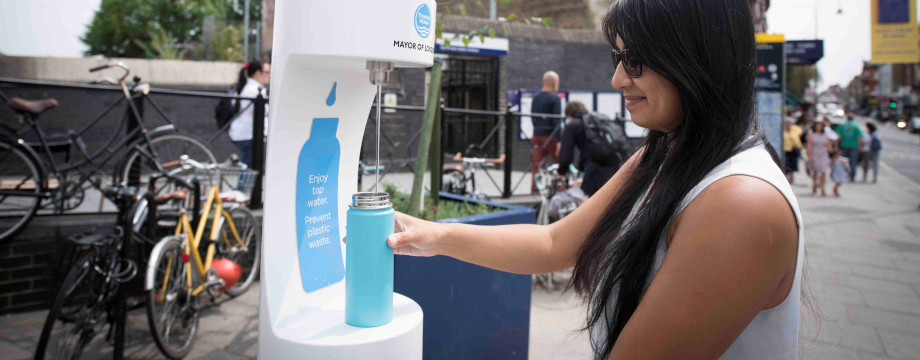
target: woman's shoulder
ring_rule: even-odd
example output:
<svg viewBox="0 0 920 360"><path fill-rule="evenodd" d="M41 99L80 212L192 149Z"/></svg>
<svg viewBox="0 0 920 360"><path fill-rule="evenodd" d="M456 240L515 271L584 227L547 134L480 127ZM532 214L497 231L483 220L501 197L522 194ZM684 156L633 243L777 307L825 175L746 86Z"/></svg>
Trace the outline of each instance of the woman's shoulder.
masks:
<svg viewBox="0 0 920 360"><path fill-rule="evenodd" d="M240 96L247 97L253 97L257 96L260 92L262 87L258 82L250 79L244 86L241 92L240 91Z"/></svg>

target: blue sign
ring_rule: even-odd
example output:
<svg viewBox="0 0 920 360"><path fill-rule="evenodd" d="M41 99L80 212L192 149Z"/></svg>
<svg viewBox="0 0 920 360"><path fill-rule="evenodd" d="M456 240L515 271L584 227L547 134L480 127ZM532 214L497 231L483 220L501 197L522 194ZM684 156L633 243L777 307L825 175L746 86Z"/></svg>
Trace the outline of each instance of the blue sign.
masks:
<svg viewBox="0 0 920 360"><path fill-rule="evenodd" d="M442 53L454 53L469 54L487 56L505 56L508 54L508 50L498 49L492 49L476 47L476 46L472 44L468 46L460 45L455 45L447 46L440 44L435 44L435 52Z"/></svg>
<svg viewBox="0 0 920 360"><path fill-rule="evenodd" d="M422 38L426 38L430 35L431 29L431 13L429 8L426 4L422 4L417 7L415 12L414 19L414 25L417 32Z"/></svg>
<svg viewBox="0 0 920 360"><path fill-rule="evenodd" d="M906 23L910 21L910 5L909 0L879 0L878 7L878 24L887 24Z"/></svg>
<svg viewBox="0 0 920 360"><path fill-rule="evenodd" d="M298 260L304 292L311 292L342 280L345 275L341 252L337 199L338 171L340 156L340 145L336 136L339 118L313 118L309 141L304 144L298 158L296 194L294 199L296 211L294 220L297 231ZM336 99L336 82L326 100L327 106L332 106Z"/></svg>
<svg viewBox="0 0 920 360"><path fill-rule="evenodd" d="M823 40L804 40L800 41L787 41L785 46L786 54L786 63L792 65L810 65L814 64L822 58L824 54L823 47Z"/></svg>

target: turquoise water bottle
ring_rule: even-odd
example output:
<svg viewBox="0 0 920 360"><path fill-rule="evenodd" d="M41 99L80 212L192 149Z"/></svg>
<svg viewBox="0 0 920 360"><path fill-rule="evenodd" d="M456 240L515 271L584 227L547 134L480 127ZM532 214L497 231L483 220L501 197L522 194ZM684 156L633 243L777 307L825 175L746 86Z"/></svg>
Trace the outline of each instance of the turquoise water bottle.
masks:
<svg viewBox="0 0 920 360"><path fill-rule="evenodd" d="M361 192L353 195L353 202L347 211L346 248L346 295L345 318L347 324L358 327L373 327L385 325L391 321L393 316L393 288L394 254L393 249L388 246L386 240L394 231L394 211L388 193Z"/></svg>
<svg viewBox="0 0 920 360"><path fill-rule="evenodd" d="M338 216L337 193L340 147L336 134L339 118L313 118L309 140L302 147L298 160L296 193L295 198L298 257L303 289L307 292L311 292L341 280L344 276L344 267L342 263Z"/></svg>

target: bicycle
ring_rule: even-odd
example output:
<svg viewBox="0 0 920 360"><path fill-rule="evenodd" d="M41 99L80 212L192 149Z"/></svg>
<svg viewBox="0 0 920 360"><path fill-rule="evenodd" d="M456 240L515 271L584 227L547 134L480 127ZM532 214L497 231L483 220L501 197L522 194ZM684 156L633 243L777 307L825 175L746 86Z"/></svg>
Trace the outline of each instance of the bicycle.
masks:
<svg viewBox="0 0 920 360"><path fill-rule="evenodd" d="M491 167L505 162L505 154L501 154L498 158L472 157L464 157L461 152L457 152L452 160L460 164L445 166L442 170L442 174L449 178L444 183L444 188L447 192L463 196L467 196L481 200L486 200L489 198L477 188L475 177L477 167ZM469 153L475 148L475 144L466 151ZM467 185L469 182L469 190Z"/></svg>
<svg viewBox="0 0 920 360"><path fill-rule="evenodd" d="M147 306L148 323L157 346L163 354L172 359L183 358L191 349L197 332L200 309L199 296L205 291L214 299L222 292L237 297L248 289L258 274L260 256L261 234L256 217L238 201L246 197L238 197L229 211L223 207L223 201L230 200L227 195L222 194L217 185L211 184L208 189L204 207L194 232L187 212L182 209L174 234L161 239L151 252L144 287L148 299ZM232 164L205 164L183 157L180 161L181 168L204 171L207 176L221 178L216 182L222 186L225 182L221 175L228 173L240 175L239 182L232 194L250 191L255 172L244 167L233 168ZM227 284L212 267L215 257L230 259L241 266L240 280L233 284ZM206 244L202 244L206 228L211 223ZM202 245L206 246L204 259L200 248Z"/></svg>
<svg viewBox="0 0 920 360"><path fill-rule="evenodd" d="M148 96L151 87L135 76L133 85L129 86L125 81L131 70L123 63L118 62L90 68L91 73L114 67L121 68L124 72L118 80L122 93L118 101L109 106L92 121L79 130L69 130L66 136L51 137L38 122L39 115L57 106L55 98L30 101L15 97L9 98L0 91L0 96L14 111L21 127L17 129L0 122L0 196L0 242L7 240L24 228L39 209L53 206L58 213L79 207L85 197L85 191L91 187L103 191L105 176L102 169L118 154L125 153L115 166L113 184L143 188L152 174L164 172L161 164L178 159L179 155L185 154L202 161L217 162L210 147L196 138L180 133L174 124ZM82 137L116 107L126 101L127 105L126 117L103 146L93 152L88 149ZM167 125L149 129L137 108L145 99L166 119ZM59 148L75 149L81 158L70 161L69 156L60 164L52 154ZM129 131L117 144L113 146L125 126ZM77 177L71 178L70 172L77 172ZM35 139L26 142L27 135Z"/></svg>
<svg viewBox="0 0 920 360"><path fill-rule="evenodd" d="M549 204L553 197L558 193L565 190L569 184L574 183L578 178L579 172L574 166L570 164L568 174L564 177L557 176L558 172L559 164L553 164L545 168L541 168L535 177L536 185L541 196L535 223L539 225L547 225L558 219L554 219L549 212ZM554 273L547 273L543 274L533 274L534 281L540 284L548 291L552 291L554 278ZM572 212L577 208L577 204L570 204L570 206L558 209L558 217L561 218Z"/></svg>
<svg viewBox="0 0 920 360"><path fill-rule="evenodd" d="M106 233L94 231L70 237L75 246L87 249L73 264L58 292L44 323L35 355L35 359L54 358L78 359L86 352L95 353L104 342L95 341L97 335L105 334L105 343L112 342L114 346L113 358L121 358L125 341L124 336L126 309L124 290L125 284L134 279L140 268L136 259L146 259L141 252L132 257L132 250L140 251L143 247L131 247L139 243L154 244L150 237L156 217L153 205L158 201L151 192L141 192L131 187L109 187L104 192L105 196L119 206L118 224ZM193 187L177 179L178 183L189 189ZM108 331L102 331L109 324Z"/></svg>

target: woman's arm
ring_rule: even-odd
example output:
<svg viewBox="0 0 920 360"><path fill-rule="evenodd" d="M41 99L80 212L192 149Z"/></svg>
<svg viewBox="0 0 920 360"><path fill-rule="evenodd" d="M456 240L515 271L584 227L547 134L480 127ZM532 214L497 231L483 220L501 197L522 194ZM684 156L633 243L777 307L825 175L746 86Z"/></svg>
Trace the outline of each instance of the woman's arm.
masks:
<svg viewBox="0 0 920 360"><path fill-rule="evenodd" d="M525 274L552 272L573 266L579 249L601 215L634 168L642 151L641 149L629 159L624 165L598 192L572 213L556 223L544 226L533 225L480 226L464 224L442 224L425 221L398 213L396 217L396 232L388 238L388 244L395 249L397 254L420 256L447 255L467 262L503 271Z"/></svg>
<svg viewBox="0 0 920 360"><path fill-rule="evenodd" d="M715 182L702 192L677 218L665 259L640 303L618 338L612 351L610 359L714 359L719 357L735 340L759 311L779 305L789 293L795 272L798 235L797 223L792 210L785 198L776 188L762 180L746 176L731 176Z"/></svg>
<svg viewBox="0 0 920 360"><path fill-rule="evenodd" d="M814 142L809 138L811 134L807 135L806 136L807 141L806 148L806 152L808 160L809 161L813 160L812 159L813 144Z"/></svg>

